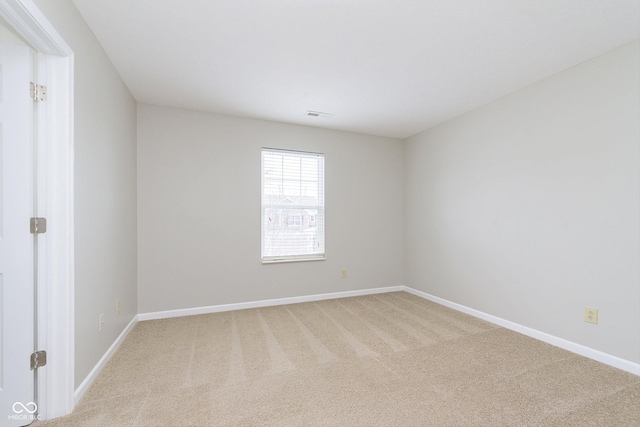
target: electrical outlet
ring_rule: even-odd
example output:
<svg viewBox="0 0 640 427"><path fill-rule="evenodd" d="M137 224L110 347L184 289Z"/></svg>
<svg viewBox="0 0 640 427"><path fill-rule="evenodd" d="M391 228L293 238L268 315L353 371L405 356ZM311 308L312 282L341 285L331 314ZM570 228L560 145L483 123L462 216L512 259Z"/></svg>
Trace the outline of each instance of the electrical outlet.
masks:
<svg viewBox="0 0 640 427"><path fill-rule="evenodd" d="M120 313L120 308L121 310L120 303L120 299L117 299L116 302L116 315L119 315Z"/></svg>
<svg viewBox="0 0 640 427"><path fill-rule="evenodd" d="M344 267L341 271L341 278L343 278L343 279L347 278L347 269L345 268Z"/></svg>
<svg viewBox="0 0 640 427"><path fill-rule="evenodd" d="M585 321L594 324L598 324L598 312L597 308L585 307L585 313L584 311Z"/></svg>
<svg viewBox="0 0 640 427"><path fill-rule="evenodd" d="M99 320L99 332L102 332L104 328L105 323L104 314L105 313L101 314L100 313Z"/></svg>

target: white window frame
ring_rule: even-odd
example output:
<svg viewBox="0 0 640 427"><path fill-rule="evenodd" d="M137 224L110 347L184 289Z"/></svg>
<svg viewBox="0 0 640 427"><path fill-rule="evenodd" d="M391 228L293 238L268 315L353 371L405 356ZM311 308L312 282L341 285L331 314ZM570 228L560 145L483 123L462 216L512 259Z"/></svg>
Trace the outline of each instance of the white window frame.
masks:
<svg viewBox="0 0 640 427"><path fill-rule="evenodd" d="M325 177L324 154L320 153L263 147L261 150L261 260L263 264L310 261L321 261L326 259L325 254L326 250L325 245ZM319 201L318 205L307 206L289 205L264 205L264 152L281 153L287 153L292 155L309 156L317 156L322 158L321 166L318 171L318 184L319 182L318 195ZM320 253L315 253L295 255L265 256L265 215L266 209L274 207L289 209L293 208L302 211L306 209L313 210L317 210L317 215L315 215L315 225L318 229L318 237L322 250ZM300 223L299 228L303 226L302 215L300 214ZM288 221L289 216L286 217Z"/></svg>

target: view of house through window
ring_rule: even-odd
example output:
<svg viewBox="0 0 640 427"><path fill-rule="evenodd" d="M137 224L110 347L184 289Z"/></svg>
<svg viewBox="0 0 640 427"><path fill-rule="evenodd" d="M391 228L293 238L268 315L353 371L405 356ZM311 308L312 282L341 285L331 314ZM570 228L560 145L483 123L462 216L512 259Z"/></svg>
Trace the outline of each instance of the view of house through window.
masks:
<svg viewBox="0 0 640 427"><path fill-rule="evenodd" d="M270 262L324 259L324 158L323 154L290 151L262 148L262 262Z"/></svg>

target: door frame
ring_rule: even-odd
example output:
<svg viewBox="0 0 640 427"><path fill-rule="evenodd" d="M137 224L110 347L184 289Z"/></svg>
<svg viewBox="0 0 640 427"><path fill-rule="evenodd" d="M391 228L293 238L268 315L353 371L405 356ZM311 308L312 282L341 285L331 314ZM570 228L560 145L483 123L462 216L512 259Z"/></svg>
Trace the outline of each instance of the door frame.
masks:
<svg viewBox="0 0 640 427"><path fill-rule="evenodd" d="M35 131L38 145L37 167L38 171L37 195L39 208L38 216L47 217L47 233L39 237L38 260L38 350L47 350L47 365L38 371L38 409L42 419L50 419L68 414L73 410L74 400L74 154L74 53L32 0L0 0L0 16L37 51L37 84L47 85L48 100L38 104L38 124Z"/></svg>

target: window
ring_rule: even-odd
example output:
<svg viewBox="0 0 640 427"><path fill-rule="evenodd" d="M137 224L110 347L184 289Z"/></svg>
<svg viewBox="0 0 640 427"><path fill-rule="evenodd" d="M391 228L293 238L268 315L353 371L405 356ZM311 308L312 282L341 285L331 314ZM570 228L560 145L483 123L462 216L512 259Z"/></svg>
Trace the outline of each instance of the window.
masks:
<svg viewBox="0 0 640 427"><path fill-rule="evenodd" d="M324 259L324 156L321 154L262 148L262 263Z"/></svg>
<svg viewBox="0 0 640 427"><path fill-rule="evenodd" d="M289 215L288 224L291 226L302 226L302 216L300 215Z"/></svg>

